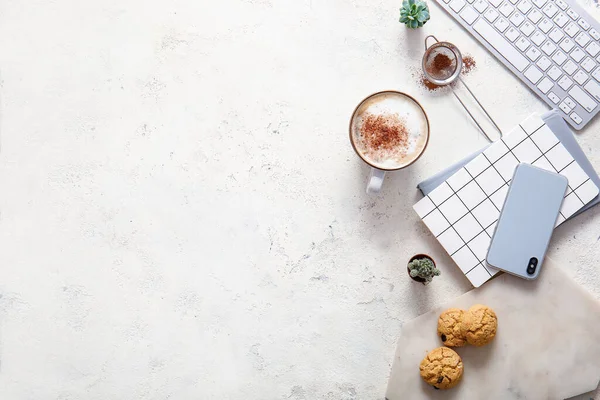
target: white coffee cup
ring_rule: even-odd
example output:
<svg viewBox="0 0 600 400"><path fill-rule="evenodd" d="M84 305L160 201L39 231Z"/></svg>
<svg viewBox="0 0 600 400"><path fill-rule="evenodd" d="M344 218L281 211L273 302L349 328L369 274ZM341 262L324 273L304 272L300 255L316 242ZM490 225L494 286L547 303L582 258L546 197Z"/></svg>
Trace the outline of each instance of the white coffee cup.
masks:
<svg viewBox="0 0 600 400"><path fill-rule="evenodd" d="M430 130L428 117L420 103L410 95L396 91L381 91L367 97L357 106L352 115L349 128L350 141L355 151L360 158L371 167L369 178L366 190L368 194L377 193L381 190L386 172L405 168L417 161L426 149L429 138ZM388 146L383 150L379 148L370 148L360 132L366 117L372 118L373 115L378 116L392 117L398 121L402 121L403 130L406 136L402 144Z"/></svg>

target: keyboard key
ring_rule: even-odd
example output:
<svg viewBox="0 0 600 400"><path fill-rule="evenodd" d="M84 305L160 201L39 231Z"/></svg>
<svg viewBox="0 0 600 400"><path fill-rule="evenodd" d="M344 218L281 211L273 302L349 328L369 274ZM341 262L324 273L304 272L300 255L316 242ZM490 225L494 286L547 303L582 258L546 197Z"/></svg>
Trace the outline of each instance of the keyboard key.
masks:
<svg viewBox="0 0 600 400"><path fill-rule="evenodd" d="M553 92L549 92L547 96L554 104L558 104L560 100L560 98Z"/></svg>
<svg viewBox="0 0 600 400"><path fill-rule="evenodd" d="M517 2L518 3L519 0L509 0L514 6Z"/></svg>
<svg viewBox="0 0 600 400"><path fill-rule="evenodd" d="M549 40L547 40L541 47L541 49L544 53L548 55L552 55L556 49L556 46Z"/></svg>
<svg viewBox="0 0 600 400"><path fill-rule="evenodd" d="M593 78L600 82L600 67L598 68L592 73L592 77L595 77Z"/></svg>
<svg viewBox="0 0 600 400"><path fill-rule="evenodd" d="M586 58L581 64L582 68L586 70L587 72L591 72L594 68L596 65L596 63L590 57L586 57Z"/></svg>
<svg viewBox="0 0 600 400"><path fill-rule="evenodd" d="M590 27L590 24L582 18L577 21L580 27L585 30L587 31Z"/></svg>
<svg viewBox="0 0 600 400"><path fill-rule="evenodd" d="M562 52L561 51L557 51L552 57L552 59L556 64L560 66L561 65L567 60L567 56Z"/></svg>
<svg viewBox="0 0 600 400"><path fill-rule="evenodd" d="M472 4L474 0L468 0L466 1L470 4Z"/></svg>
<svg viewBox="0 0 600 400"><path fill-rule="evenodd" d="M589 33L591 37L595 40L600 40L600 33L598 33L594 28L590 29L588 33Z"/></svg>
<svg viewBox="0 0 600 400"><path fill-rule="evenodd" d="M516 49L499 33L488 23L484 19L480 19L473 25L473 29L478 33L512 65L521 73L529 64L529 61Z"/></svg>
<svg viewBox="0 0 600 400"><path fill-rule="evenodd" d="M499 15L497 11L495 9L491 8L484 14L484 16L485 18L492 23L497 19Z"/></svg>
<svg viewBox="0 0 600 400"><path fill-rule="evenodd" d="M466 2L463 0L452 0L450 4L450 8L456 12L460 12L463 7L465 6Z"/></svg>
<svg viewBox="0 0 600 400"><path fill-rule="evenodd" d="M552 64L552 60L551 62L546 56L542 56L535 64L536 65L543 71L547 70Z"/></svg>
<svg viewBox="0 0 600 400"><path fill-rule="evenodd" d="M556 0L555 3L561 10L565 11L568 7L567 3L563 0Z"/></svg>
<svg viewBox="0 0 600 400"><path fill-rule="evenodd" d="M569 106L571 108L575 108L576 106L576 102L575 104L574 100L569 97L566 97L564 100L565 104Z"/></svg>
<svg viewBox="0 0 600 400"><path fill-rule="evenodd" d="M578 26L574 23L570 23L565 29L565 31L570 37L574 37L580 30Z"/></svg>
<svg viewBox="0 0 600 400"><path fill-rule="evenodd" d="M561 69L554 65L552 65L552 66L547 72L547 74L552 80L557 81L563 74Z"/></svg>
<svg viewBox="0 0 600 400"><path fill-rule="evenodd" d="M528 18L536 25L543 16L543 14L539 11L537 9L533 9L528 15Z"/></svg>
<svg viewBox="0 0 600 400"><path fill-rule="evenodd" d="M528 49L531 44L529 41L522 36L515 42L516 47L518 48L523 52Z"/></svg>
<svg viewBox="0 0 600 400"><path fill-rule="evenodd" d="M544 77L540 83L537 86L540 91L545 94L554 86L554 83L546 77Z"/></svg>
<svg viewBox="0 0 600 400"><path fill-rule="evenodd" d="M591 112L597 107L597 102L589 96L578 86L574 86L569 90L568 94L583 107L586 111Z"/></svg>
<svg viewBox="0 0 600 400"><path fill-rule="evenodd" d="M538 46L539 46L544 42L546 38L540 31L536 31L532 37L531 38L532 42Z"/></svg>
<svg viewBox="0 0 600 400"><path fill-rule="evenodd" d="M539 61L535 64L543 71L546 71L552 64L550 60L547 57L543 56L538 60ZM599 78L600 76L600 70L599 72Z"/></svg>
<svg viewBox="0 0 600 400"><path fill-rule="evenodd" d="M571 19L576 20L579 18L579 14L574 11L574 10L570 8L567 10L567 14Z"/></svg>
<svg viewBox="0 0 600 400"><path fill-rule="evenodd" d="M577 124L581 124L582 122L582 118L575 112L574 112L570 114L570 118Z"/></svg>
<svg viewBox="0 0 600 400"><path fill-rule="evenodd" d="M563 13L559 13L554 19L554 21L558 26L562 28L563 27L570 21L568 17Z"/></svg>
<svg viewBox="0 0 600 400"><path fill-rule="evenodd" d="M580 46L584 47L591 39L585 32L580 32L575 39L575 40Z"/></svg>
<svg viewBox="0 0 600 400"><path fill-rule="evenodd" d="M586 47L586 51L593 57L595 57L599 52L600 54L600 47L596 42L592 42Z"/></svg>
<svg viewBox="0 0 600 400"><path fill-rule="evenodd" d="M598 101L600 101L600 85L598 85L595 81L591 80L590 80L585 84L584 89L590 94Z"/></svg>
<svg viewBox="0 0 600 400"><path fill-rule="evenodd" d="M519 37L519 32L514 27L510 27L505 33L506 38L513 42Z"/></svg>
<svg viewBox="0 0 600 400"><path fill-rule="evenodd" d="M535 4L538 8L542 8L546 2L548 0L532 0L533 4Z"/></svg>
<svg viewBox="0 0 600 400"><path fill-rule="evenodd" d="M488 5L487 1L483 0L476 0L473 5L476 10L480 13L482 13L487 9Z"/></svg>
<svg viewBox="0 0 600 400"><path fill-rule="evenodd" d="M509 19L512 24L518 27L519 26L524 22L525 18L521 13L517 12L515 12Z"/></svg>
<svg viewBox="0 0 600 400"><path fill-rule="evenodd" d="M463 10L460 14L461 18L465 20L469 25L473 24L480 14L475 11L472 7L468 6L463 9Z"/></svg>
<svg viewBox="0 0 600 400"><path fill-rule="evenodd" d="M535 30L535 26L531 23L529 21L525 21L520 27L521 32L525 35L528 36L530 36L533 32Z"/></svg>
<svg viewBox="0 0 600 400"><path fill-rule="evenodd" d="M554 28L550 33L548 36L551 39L556 43L557 43L565 36L562 30L558 28Z"/></svg>
<svg viewBox="0 0 600 400"><path fill-rule="evenodd" d="M542 78L543 74L540 70L533 65L532 65L525 71L524 76L533 83L535 84Z"/></svg>
<svg viewBox="0 0 600 400"><path fill-rule="evenodd" d="M497 8L502 2L502 0L489 0L489 1L493 6Z"/></svg>
<svg viewBox="0 0 600 400"><path fill-rule="evenodd" d="M524 14L526 14L532 7L532 6L530 2L526 0L522 0L517 6L518 10Z"/></svg>
<svg viewBox="0 0 600 400"><path fill-rule="evenodd" d="M558 84L561 88L566 91L567 90L573 85L573 82L568 76L564 75L563 77L559 79Z"/></svg>
<svg viewBox="0 0 600 400"><path fill-rule="evenodd" d="M578 69L577 64L575 64L572 60L568 60L562 67L563 70L569 75L573 75L574 72Z"/></svg>
<svg viewBox="0 0 600 400"><path fill-rule="evenodd" d="M530 47L526 54L527 57L533 62L534 62L541 56L541 52L535 47Z"/></svg>
<svg viewBox="0 0 600 400"><path fill-rule="evenodd" d="M548 33L553 26L553 25L548 19L544 18L539 24L538 26L541 31L545 33Z"/></svg>
<svg viewBox="0 0 600 400"><path fill-rule="evenodd" d="M573 78L579 85L583 85L587 80L588 79L588 75L583 71L581 69L577 71L573 77Z"/></svg>
<svg viewBox="0 0 600 400"><path fill-rule="evenodd" d="M514 11L514 7L509 3L508 2L504 2L500 7L498 10L502 14L506 17L509 17L512 12Z"/></svg>
<svg viewBox="0 0 600 400"><path fill-rule="evenodd" d="M577 64L575 64L572 60L568 60L563 67L562 66L563 70L564 71L568 74L566 75L573 75L577 69Z"/></svg>
<svg viewBox="0 0 600 400"><path fill-rule="evenodd" d="M546 4L546 6L542 9L543 13L547 15L550 19L551 18L558 12L558 8L551 2L550 2Z"/></svg>
<svg viewBox="0 0 600 400"><path fill-rule="evenodd" d="M571 58L575 60L576 62L580 62L585 56L586 54L579 48L577 48L570 53Z"/></svg>
<svg viewBox="0 0 600 400"><path fill-rule="evenodd" d="M575 45L573 41L569 38L567 37L560 43L559 47L567 53L571 51L571 50Z"/></svg>
<svg viewBox="0 0 600 400"><path fill-rule="evenodd" d="M572 110L571 106L570 108L564 101L559 105L559 107L565 114L569 114Z"/></svg>
<svg viewBox="0 0 600 400"><path fill-rule="evenodd" d="M550 78L555 81L562 75L562 71L557 67L556 66L552 66L548 72L549 73L547 73Z"/></svg>
<svg viewBox="0 0 600 400"><path fill-rule="evenodd" d="M494 25L500 32L503 32L511 25L502 17L498 19Z"/></svg>

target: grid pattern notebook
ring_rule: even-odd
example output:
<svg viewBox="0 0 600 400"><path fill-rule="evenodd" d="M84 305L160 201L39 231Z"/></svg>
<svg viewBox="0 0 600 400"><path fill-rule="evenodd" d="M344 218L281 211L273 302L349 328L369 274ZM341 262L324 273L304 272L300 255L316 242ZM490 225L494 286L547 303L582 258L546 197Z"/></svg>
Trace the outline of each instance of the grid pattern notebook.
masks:
<svg viewBox="0 0 600 400"><path fill-rule="evenodd" d="M498 270L487 265L485 260L494 230L502 208L515 167L522 162L564 175L570 182L555 226L559 225L593 199L599 194L599 189L560 142L549 127L544 122L539 115L535 114L528 118L466 165L412 207L474 286L478 287L497 274Z"/></svg>

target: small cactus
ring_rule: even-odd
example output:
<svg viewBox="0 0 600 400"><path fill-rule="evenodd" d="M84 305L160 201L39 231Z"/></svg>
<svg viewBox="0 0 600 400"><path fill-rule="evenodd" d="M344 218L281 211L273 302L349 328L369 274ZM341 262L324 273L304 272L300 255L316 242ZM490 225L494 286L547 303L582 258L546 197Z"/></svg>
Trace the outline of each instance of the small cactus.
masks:
<svg viewBox="0 0 600 400"><path fill-rule="evenodd" d="M430 283L434 276L439 276L441 273L441 271L435 267L435 265L431 259L427 258L419 258L415 259L408 264L409 273L411 277L416 278L416 277L424 279L426 284Z"/></svg>
<svg viewBox="0 0 600 400"><path fill-rule="evenodd" d="M406 24L410 28L415 29L423 26L430 18L429 9L425 1L420 0L403 0L402 7L400 10L400 17L399 22Z"/></svg>

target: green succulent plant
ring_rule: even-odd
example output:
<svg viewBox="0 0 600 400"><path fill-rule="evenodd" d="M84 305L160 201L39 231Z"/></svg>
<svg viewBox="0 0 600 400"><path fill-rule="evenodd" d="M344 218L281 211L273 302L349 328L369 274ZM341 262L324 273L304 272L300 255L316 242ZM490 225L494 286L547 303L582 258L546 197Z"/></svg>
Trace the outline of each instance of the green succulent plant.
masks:
<svg viewBox="0 0 600 400"><path fill-rule="evenodd" d="M427 258L420 258L412 261L408 264L409 272L410 276L414 278L417 277L424 279L426 284L430 283L434 276L439 276L441 273L441 271L435 267L433 261Z"/></svg>
<svg viewBox="0 0 600 400"><path fill-rule="evenodd" d="M400 10L400 17L399 22L406 24L410 28L415 29L423 26L430 18L429 9L425 1L420 0L403 0L402 6Z"/></svg>

